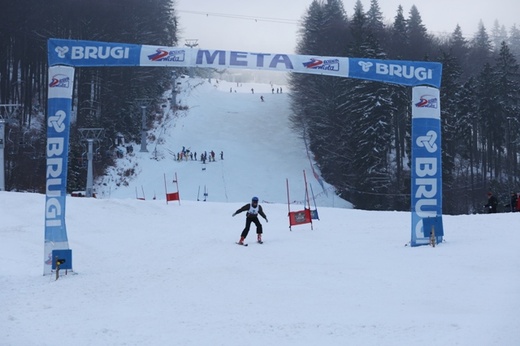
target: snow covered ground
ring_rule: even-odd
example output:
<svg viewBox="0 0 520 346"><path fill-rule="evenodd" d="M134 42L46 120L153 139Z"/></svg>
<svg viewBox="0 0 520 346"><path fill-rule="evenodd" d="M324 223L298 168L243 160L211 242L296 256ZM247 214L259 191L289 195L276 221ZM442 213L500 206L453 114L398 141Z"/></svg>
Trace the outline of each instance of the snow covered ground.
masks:
<svg viewBox="0 0 520 346"><path fill-rule="evenodd" d="M520 345L520 277L519 231L505 232L518 222L518 214L444 216L446 242L435 247L411 248L403 245L410 239L410 214L403 212L373 212L335 208L319 208L321 220L314 222L314 231L306 224L289 231L286 204L263 204L270 222L264 224L264 245L256 244L253 229L247 240L251 242L248 247L235 246L244 222L244 214L230 215L243 204L187 201L181 204L129 199L68 199L68 232L76 275L66 275L55 281L53 276L42 276L44 195L1 192L0 197L0 257L3 267L0 273L0 345L382 345Z"/></svg>
<svg viewBox="0 0 520 346"><path fill-rule="evenodd" d="M74 271L56 281L54 276L43 276L44 196L39 194L0 192L0 261L0 345L226 345L472 345L520 345L520 234L515 228L520 214L444 216L445 242L434 248L404 246L410 239L410 212L372 212L349 209L347 203L331 195L318 198L319 221L289 230L284 180L289 177L293 199L303 200L302 169L311 170L302 143L276 121L288 111L286 95L270 94L270 86L263 86L264 104L259 99L262 86L255 86L254 96L244 83L242 92L230 93L225 82L216 87L206 82L195 88L185 88L180 101L190 106L190 111L176 118L169 118L153 132L158 139L148 146L150 153L138 153L138 145L98 186L99 199L67 198L67 224ZM256 244L254 227L247 239L249 247L235 246L243 227L244 215L230 216L249 199L258 194L270 222L264 224L264 245ZM224 150L224 159L207 164L173 161L168 150L179 151L183 145L197 151ZM165 202L163 176L166 172L169 192L176 190L171 177L177 171L182 202ZM139 174L125 186L118 172L133 167ZM197 187L207 185L207 202L197 201ZM146 193L146 201L135 199L135 188ZM314 178L307 172L316 193L321 189ZM156 142L159 161L153 159ZM265 112L252 111L265 106Z"/></svg>

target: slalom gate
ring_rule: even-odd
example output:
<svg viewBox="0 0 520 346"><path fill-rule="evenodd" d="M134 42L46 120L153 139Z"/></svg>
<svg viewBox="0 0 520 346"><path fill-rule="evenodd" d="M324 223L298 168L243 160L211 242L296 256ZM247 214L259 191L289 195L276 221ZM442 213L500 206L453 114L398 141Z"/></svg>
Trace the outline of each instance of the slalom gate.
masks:
<svg viewBox="0 0 520 346"><path fill-rule="evenodd" d="M223 68L250 69L325 75L391 83L413 87L412 106L412 144L411 209L412 216L411 235L411 246L430 245L430 232L423 229L423 218L442 217L442 175L440 109L439 89L441 84L442 64L435 62L386 60L308 55L279 54L241 51L209 50L184 47L172 47L58 39L48 39L48 74L47 147L44 259L44 275L51 274L53 266L53 250L69 250L65 219L69 137L75 67L132 66ZM436 241L442 241L442 236L438 236Z"/></svg>

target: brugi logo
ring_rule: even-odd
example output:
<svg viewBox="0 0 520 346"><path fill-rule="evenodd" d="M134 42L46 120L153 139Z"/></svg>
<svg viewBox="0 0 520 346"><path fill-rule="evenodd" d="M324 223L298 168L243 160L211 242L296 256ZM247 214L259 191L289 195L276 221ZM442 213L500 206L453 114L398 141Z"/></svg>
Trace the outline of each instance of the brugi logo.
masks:
<svg viewBox="0 0 520 346"><path fill-rule="evenodd" d="M83 59L87 60L92 59L128 59L129 57L130 50L128 47L116 46L73 46L69 47L66 46L62 47L56 47L55 50L59 58L65 59L70 52L70 59L74 60Z"/></svg>
<svg viewBox="0 0 520 346"><path fill-rule="evenodd" d="M415 79L421 81L428 80L433 78L433 71L424 67L408 64L383 63L377 62L374 63L369 61L360 61L358 62L363 72L367 73L369 72L374 73L378 75L382 75L402 78L407 79Z"/></svg>
<svg viewBox="0 0 520 346"><path fill-rule="evenodd" d="M69 88L70 83L70 79L68 76L60 74L57 74L52 77L50 82L49 85L50 88L55 88L57 87L62 88Z"/></svg>
<svg viewBox="0 0 520 346"><path fill-rule="evenodd" d="M303 65L305 68L310 69L328 70L331 71L339 71L339 66L340 64L339 59L330 59L322 60L315 58L310 58L308 62L304 62Z"/></svg>
<svg viewBox="0 0 520 346"><path fill-rule="evenodd" d="M433 153L437 151L437 146L436 142L437 138L438 137L436 132L432 130L429 130L426 135L417 137L416 142L417 146L425 148L429 153Z"/></svg>
<svg viewBox="0 0 520 346"><path fill-rule="evenodd" d="M374 65L373 64L372 62L359 61L358 63L361 67L363 72L369 72L370 68Z"/></svg>
<svg viewBox="0 0 520 346"><path fill-rule="evenodd" d="M56 47L55 50L58 55L59 58L65 58L66 53L68 53L69 49L69 48L65 46L66 47Z"/></svg>
<svg viewBox="0 0 520 346"><path fill-rule="evenodd" d="M421 108L434 108L434 109L438 108L438 100L435 96L431 95L422 95L419 100L419 102L415 104L416 107Z"/></svg>
<svg viewBox="0 0 520 346"><path fill-rule="evenodd" d="M149 60L152 61L165 61L180 62L185 61L185 51L183 50L177 50L169 51L162 49L158 48L154 54L148 55Z"/></svg>

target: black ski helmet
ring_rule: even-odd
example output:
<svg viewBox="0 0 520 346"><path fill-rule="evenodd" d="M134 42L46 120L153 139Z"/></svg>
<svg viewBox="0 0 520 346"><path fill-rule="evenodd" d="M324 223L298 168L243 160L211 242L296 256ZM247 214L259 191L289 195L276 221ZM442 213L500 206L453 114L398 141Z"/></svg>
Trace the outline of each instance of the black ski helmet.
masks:
<svg viewBox="0 0 520 346"><path fill-rule="evenodd" d="M252 199L252 202L258 202L259 201L258 197L254 196Z"/></svg>

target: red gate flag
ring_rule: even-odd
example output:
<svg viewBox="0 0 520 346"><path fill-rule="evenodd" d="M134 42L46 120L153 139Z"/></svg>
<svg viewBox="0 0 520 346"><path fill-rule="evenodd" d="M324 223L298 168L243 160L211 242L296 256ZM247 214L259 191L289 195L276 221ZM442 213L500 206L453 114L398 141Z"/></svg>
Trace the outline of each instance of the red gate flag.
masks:
<svg viewBox="0 0 520 346"><path fill-rule="evenodd" d="M167 201L171 201L180 200L179 193L180 192L175 192L173 193L167 193L166 195L166 199Z"/></svg>
<svg viewBox="0 0 520 346"><path fill-rule="evenodd" d="M290 226L297 225L305 224L307 223L311 223L311 213L310 209L306 209L298 211L289 212Z"/></svg>
<svg viewBox="0 0 520 346"><path fill-rule="evenodd" d="M166 199L166 201L167 205L169 201L179 201L179 206L180 204L180 197L178 183L177 174L176 172L173 181L177 186L177 192L168 193L167 185L166 180L166 174L164 174L165 191Z"/></svg>

